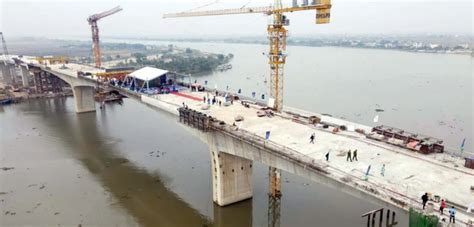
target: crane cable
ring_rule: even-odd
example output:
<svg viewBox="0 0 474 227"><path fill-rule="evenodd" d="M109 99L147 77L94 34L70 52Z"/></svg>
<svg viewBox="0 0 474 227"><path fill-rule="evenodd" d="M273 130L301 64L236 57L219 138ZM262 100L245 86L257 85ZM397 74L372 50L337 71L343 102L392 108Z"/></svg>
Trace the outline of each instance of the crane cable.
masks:
<svg viewBox="0 0 474 227"><path fill-rule="evenodd" d="M249 0L248 2L243 5L240 9L244 8L245 7L249 4L250 4L252 0Z"/></svg>
<svg viewBox="0 0 474 227"><path fill-rule="evenodd" d="M193 11L199 9L215 4L216 4L220 1L219 0L215 0L214 2L207 3L203 5L193 8L187 11L190 12L188 11Z"/></svg>

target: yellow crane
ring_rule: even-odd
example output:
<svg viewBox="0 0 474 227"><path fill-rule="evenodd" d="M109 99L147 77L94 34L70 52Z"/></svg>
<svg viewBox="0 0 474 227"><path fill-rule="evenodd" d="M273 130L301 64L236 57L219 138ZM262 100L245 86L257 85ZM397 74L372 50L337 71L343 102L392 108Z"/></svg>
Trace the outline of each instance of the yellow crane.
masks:
<svg viewBox="0 0 474 227"><path fill-rule="evenodd" d="M268 54L270 69L270 87L269 94L270 98L269 103L275 110L280 112L283 107L283 83L284 65L286 60L286 56L285 52L286 48L287 29L284 27L289 25L289 21L284 13L301 11L316 10L315 23L318 24L330 23L330 18L331 0L312 0L311 4L307 0L303 0L301 5L297 5L297 0L293 0L293 5L290 7L284 7L281 0L274 0L274 4L271 6L255 7L246 7L231 9L200 11L192 11L176 13L168 13L163 15L163 18L190 17L207 16L262 13L273 17L272 23L267 26L268 37L270 46Z"/></svg>
<svg viewBox="0 0 474 227"><path fill-rule="evenodd" d="M316 10L315 24L325 24L330 22L330 18L331 0L312 0L310 4L307 0L302 0L302 4L298 5L297 0L292 0L292 7L284 7L281 0L274 0L273 6L253 7L246 7L231 9L200 11L192 11L176 13L168 13L163 15L163 18L190 17L241 14L245 14L262 13L272 17L272 23L267 26L268 37L269 41L269 50L268 54L270 69L269 105L276 111L280 112L283 108L283 85L284 65L286 61L286 56L285 52L286 48L287 29L284 27L289 25L289 21L283 13L311 10ZM279 219L280 215L281 179L281 171L273 167L269 167L269 198L268 225L274 227L280 225Z"/></svg>

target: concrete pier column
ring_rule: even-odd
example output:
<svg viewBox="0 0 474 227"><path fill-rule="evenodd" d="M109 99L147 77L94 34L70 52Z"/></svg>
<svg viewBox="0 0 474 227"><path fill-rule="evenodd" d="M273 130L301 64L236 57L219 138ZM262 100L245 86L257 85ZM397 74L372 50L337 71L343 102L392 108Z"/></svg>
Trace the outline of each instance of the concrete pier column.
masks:
<svg viewBox="0 0 474 227"><path fill-rule="evenodd" d="M94 91L94 87L88 86L74 86L73 89L73 93L75 101L76 111L76 113L92 112L96 110L95 108Z"/></svg>
<svg viewBox="0 0 474 227"><path fill-rule="evenodd" d="M21 70L21 74L22 82L23 87L29 87L30 74L28 70L28 67L26 65L22 65L20 66Z"/></svg>
<svg viewBox="0 0 474 227"><path fill-rule="evenodd" d="M251 198L253 193L252 178L252 161L250 160L222 152L217 151L212 149L213 146L210 146L212 173L213 195L213 201L220 206L224 206Z"/></svg>
<svg viewBox="0 0 474 227"><path fill-rule="evenodd" d="M6 84L12 84L13 82L11 72L8 65L6 65L2 62L0 62L0 70L2 74L3 80Z"/></svg>

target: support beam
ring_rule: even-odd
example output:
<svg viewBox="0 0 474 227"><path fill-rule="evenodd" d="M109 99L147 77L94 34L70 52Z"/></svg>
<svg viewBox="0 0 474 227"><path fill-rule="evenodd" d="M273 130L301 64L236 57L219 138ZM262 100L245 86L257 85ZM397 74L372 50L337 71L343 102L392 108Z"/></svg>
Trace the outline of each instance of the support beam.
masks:
<svg viewBox="0 0 474 227"><path fill-rule="evenodd" d="M76 111L76 113L92 112L97 110L95 108L94 91L94 87L86 86L76 86L74 87L73 88L73 93L75 101Z"/></svg>
<svg viewBox="0 0 474 227"><path fill-rule="evenodd" d="M212 149L213 146L210 146L212 173L213 195L213 201L220 206L224 206L251 198L253 193L252 178L252 161L244 158L221 152Z"/></svg>

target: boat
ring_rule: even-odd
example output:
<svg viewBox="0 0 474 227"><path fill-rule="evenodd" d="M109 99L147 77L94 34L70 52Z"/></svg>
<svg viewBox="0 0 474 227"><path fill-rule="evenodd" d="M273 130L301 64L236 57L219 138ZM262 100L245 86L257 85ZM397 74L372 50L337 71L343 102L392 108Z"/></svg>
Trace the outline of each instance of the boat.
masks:
<svg viewBox="0 0 474 227"><path fill-rule="evenodd" d="M113 102L117 102L121 103L124 96L122 95L118 92L114 90L110 90L112 91L102 92L100 92L95 95L95 100L99 102L105 102L103 103Z"/></svg>
<svg viewBox="0 0 474 227"><path fill-rule="evenodd" d="M225 64L217 66L217 70L222 71L220 72L225 71L231 69L232 69L232 65L230 64Z"/></svg>
<svg viewBox="0 0 474 227"><path fill-rule="evenodd" d="M0 100L0 105L7 105L12 103L12 99L11 99L7 98L9 99L4 99Z"/></svg>

